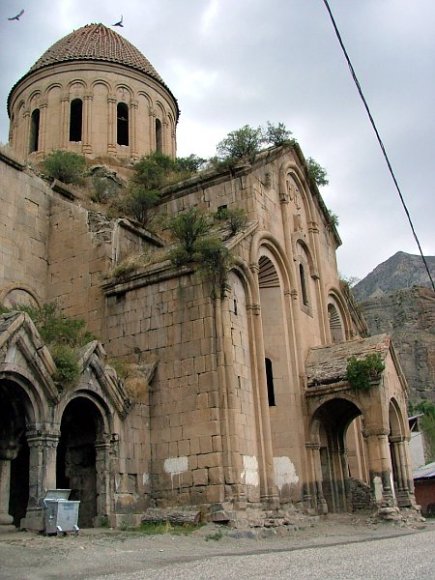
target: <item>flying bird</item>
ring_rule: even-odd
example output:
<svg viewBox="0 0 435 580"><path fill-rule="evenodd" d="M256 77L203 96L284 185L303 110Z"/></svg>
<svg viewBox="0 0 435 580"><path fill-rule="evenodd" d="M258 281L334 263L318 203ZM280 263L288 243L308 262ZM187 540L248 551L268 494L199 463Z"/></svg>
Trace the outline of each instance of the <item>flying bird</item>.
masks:
<svg viewBox="0 0 435 580"><path fill-rule="evenodd" d="M121 27L125 26L123 24L123 17L121 14L121 17L119 21L111 25L113 26L117 26Z"/></svg>
<svg viewBox="0 0 435 580"><path fill-rule="evenodd" d="M15 16L11 17L8 18L9 21L17 20L17 22L24 13L24 9L20 9L22 10L17 14Z"/></svg>

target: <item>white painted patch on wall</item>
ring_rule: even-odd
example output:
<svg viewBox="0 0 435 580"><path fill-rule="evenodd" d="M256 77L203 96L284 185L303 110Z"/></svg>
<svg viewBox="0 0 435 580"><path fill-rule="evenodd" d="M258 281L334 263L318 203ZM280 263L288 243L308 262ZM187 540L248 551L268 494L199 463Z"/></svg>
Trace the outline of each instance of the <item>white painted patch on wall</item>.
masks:
<svg viewBox="0 0 435 580"><path fill-rule="evenodd" d="M285 456L279 457L274 457L274 470L275 484L278 488L280 492L284 485L290 485L299 483L299 478L296 472L295 466L289 458Z"/></svg>
<svg viewBox="0 0 435 580"><path fill-rule="evenodd" d="M175 457L167 458L164 462L164 471L171 476L171 480L172 490L174 487L174 476L178 476L178 486L181 482L181 474L188 471L188 456L183 456L181 457Z"/></svg>
<svg viewBox="0 0 435 580"><path fill-rule="evenodd" d="M150 478L148 473L144 472L142 477L143 485L146 486L149 484Z"/></svg>
<svg viewBox="0 0 435 580"><path fill-rule="evenodd" d="M243 456L243 464L242 479L246 485L259 486L258 462L256 456Z"/></svg>
<svg viewBox="0 0 435 580"><path fill-rule="evenodd" d="M373 482L375 497L376 502L379 503L382 501L383 497L383 486L381 477L377 476L373 477Z"/></svg>

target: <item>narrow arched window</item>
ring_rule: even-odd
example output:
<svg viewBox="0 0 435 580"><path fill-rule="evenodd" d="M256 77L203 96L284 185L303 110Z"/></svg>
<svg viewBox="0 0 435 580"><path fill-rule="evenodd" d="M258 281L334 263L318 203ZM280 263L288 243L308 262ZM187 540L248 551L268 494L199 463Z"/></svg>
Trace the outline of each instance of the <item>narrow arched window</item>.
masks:
<svg viewBox="0 0 435 580"><path fill-rule="evenodd" d="M81 99L75 99L71 101L70 110L70 123L69 140L73 142L78 142L82 141L82 123L83 107L83 103Z"/></svg>
<svg viewBox="0 0 435 580"><path fill-rule="evenodd" d="M36 109L32 112L31 119L30 135L29 146L29 151L30 153L38 151L39 138L40 118L40 109Z"/></svg>
<svg viewBox="0 0 435 580"><path fill-rule="evenodd" d="M344 336L341 318L337 309L334 304L328 304L328 312L329 324L332 342L335 343L341 342L344 340Z"/></svg>
<svg viewBox="0 0 435 580"><path fill-rule="evenodd" d="M269 406L276 406L275 399L274 385L273 376L272 362L269 358L265 358L266 381L267 381L268 402Z"/></svg>
<svg viewBox="0 0 435 580"><path fill-rule="evenodd" d="M306 283L305 270L303 264L299 264L299 270L300 280L302 299L304 305L307 306L309 302L308 299L307 287Z"/></svg>
<svg viewBox="0 0 435 580"><path fill-rule="evenodd" d="M158 152L162 152L162 124L160 120L156 119L155 125L156 139L156 151Z"/></svg>
<svg viewBox="0 0 435 580"><path fill-rule="evenodd" d="M117 144L129 146L129 112L127 104L123 103L118 103L117 108Z"/></svg>

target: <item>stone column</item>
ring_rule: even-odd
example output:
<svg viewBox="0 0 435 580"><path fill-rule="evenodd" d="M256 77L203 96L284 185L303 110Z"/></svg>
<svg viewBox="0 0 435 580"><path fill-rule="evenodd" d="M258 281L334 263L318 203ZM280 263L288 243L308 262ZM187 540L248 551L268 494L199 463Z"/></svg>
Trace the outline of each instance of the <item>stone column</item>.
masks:
<svg viewBox="0 0 435 580"><path fill-rule="evenodd" d="M392 469L388 437L389 429L382 427L368 427L363 430L363 437L366 439L369 458L369 466L370 480L376 503L380 507L391 507L396 505L394 491L392 488Z"/></svg>
<svg viewBox="0 0 435 580"><path fill-rule="evenodd" d="M93 95L91 92L87 92L84 96L83 118L82 122L83 124L82 147L82 151L84 155L88 154L92 154L92 107Z"/></svg>
<svg viewBox="0 0 435 580"><path fill-rule="evenodd" d="M41 102L39 107L40 109L39 135L38 151L42 151L45 152L46 145L47 139L47 116L48 102L44 101L46 102Z"/></svg>
<svg viewBox="0 0 435 580"><path fill-rule="evenodd" d="M59 126L60 133L60 137L59 141L61 149L66 149L67 145L69 141L69 122L68 124L69 116L69 109L70 105L69 94L63 94L60 99L61 105L60 128Z"/></svg>
<svg viewBox="0 0 435 580"><path fill-rule="evenodd" d="M170 156L171 154L171 148L168 144L169 128L169 124L167 118L165 118L162 122L162 152L166 155Z"/></svg>
<svg viewBox="0 0 435 580"><path fill-rule="evenodd" d="M263 483L261 491L262 501L268 502L271 507L279 507L279 497L274 478L274 469L272 437L267 390L266 374L264 365L265 353L261 315L261 308L259 302L248 305L248 312L250 312L252 317L253 337L256 347L254 358L256 366L258 410L258 421L259 425L258 444L262 446L262 459ZM255 273L258 281L258 263L250 264L250 269Z"/></svg>
<svg viewBox="0 0 435 580"><path fill-rule="evenodd" d="M215 299L215 310L218 345L218 377L220 389L220 405L223 412L222 423L222 434L225 480L227 486L224 499L237 501L235 507L239 509L245 507L246 500L244 487L241 482L241 459L240 454L235 447L237 440L237 431L235 419L235 398L233 379L230 372L232 357L232 351L231 336L227 333L231 327L228 320L229 310L227 296L223 296Z"/></svg>
<svg viewBox="0 0 435 580"><path fill-rule="evenodd" d="M30 109L25 110L23 115L24 121L24 127L20 136L20 138L22 141L21 145L23 158L26 159L29 153L30 145L30 129L31 125L30 121L31 117L30 113Z"/></svg>
<svg viewBox="0 0 435 580"><path fill-rule="evenodd" d="M109 96L107 100L108 102L108 120L107 127L108 125L107 148L107 153L110 155L115 155L117 151L116 130L117 132L117 113L116 106L117 100L115 96Z"/></svg>
<svg viewBox="0 0 435 580"><path fill-rule="evenodd" d="M0 442L0 532L4 532L14 530L13 518L9 513L10 491L10 483L11 461L17 457L19 448L17 439L12 438L8 438Z"/></svg>
<svg viewBox="0 0 435 580"><path fill-rule="evenodd" d="M110 478L110 460L111 444L110 435L104 433L96 442L95 446L96 454L96 482L97 504L97 518L101 518L110 517L111 513L111 501Z"/></svg>
<svg viewBox="0 0 435 580"><path fill-rule="evenodd" d="M30 453L29 460L29 500L28 507L25 518L22 522L22 527L37 531L44 530L43 513L43 507L42 502L46 494L47 490L56 488L56 463L57 447L60 434L58 430L52 432L35 429L29 429L26 434Z"/></svg>
<svg viewBox="0 0 435 580"><path fill-rule="evenodd" d="M309 478L312 489L312 498L308 496L307 500L310 501L312 508L316 509L319 514L324 514L328 513L328 507L323 492L320 453L320 443L318 442L312 441L305 444L309 457L309 462L311 466L310 474Z"/></svg>
<svg viewBox="0 0 435 580"><path fill-rule="evenodd" d="M138 100L131 100L130 105L130 155L132 159L137 160L139 156L137 148L137 134L138 112Z"/></svg>

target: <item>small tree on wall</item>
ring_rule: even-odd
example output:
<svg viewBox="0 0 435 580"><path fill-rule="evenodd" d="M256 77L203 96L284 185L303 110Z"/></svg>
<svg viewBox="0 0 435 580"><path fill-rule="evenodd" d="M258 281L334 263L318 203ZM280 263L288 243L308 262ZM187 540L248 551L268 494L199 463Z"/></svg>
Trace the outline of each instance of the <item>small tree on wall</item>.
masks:
<svg viewBox="0 0 435 580"><path fill-rule="evenodd" d="M373 382L379 380L381 375L385 368L385 365L380 354L381 353L369 353L363 359L358 359L354 356L350 357L347 362L346 377L352 389L356 391L369 391Z"/></svg>

